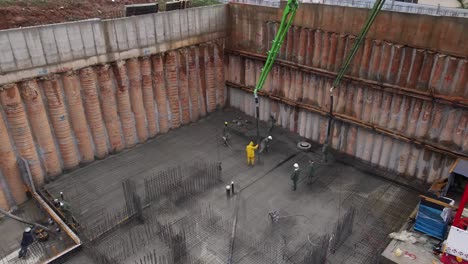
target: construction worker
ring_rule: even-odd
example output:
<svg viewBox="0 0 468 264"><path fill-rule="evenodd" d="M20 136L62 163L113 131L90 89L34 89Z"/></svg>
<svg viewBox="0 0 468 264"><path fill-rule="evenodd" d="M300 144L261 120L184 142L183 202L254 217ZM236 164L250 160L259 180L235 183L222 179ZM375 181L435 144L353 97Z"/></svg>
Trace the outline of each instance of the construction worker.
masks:
<svg viewBox="0 0 468 264"><path fill-rule="evenodd" d="M68 224L69 225L75 223L74 218L72 213L70 204L67 202L62 200L61 202L60 200L60 208L64 216L66 224Z"/></svg>
<svg viewBox="0 0 468 264"><path fill-rule="evenodd" d="M228 122L226 122L228 121L224 122L223 135L223 137L222 138L225 145L228 146L228 141L230 137L230 130L229 132Z"/></svg>
<svg viewBox="0 0 468 264"><path fill-rule="evenodd" d="M291 175L291 179L293 182L293 191L296 191L297 187L297 183L299 179L300 174L299 165L296 163L293 165L294 169L293 173Z"/></svg>
<svg viewBox="0 0 468 264"><path fill-rule="evenodd" d="M329 150L328 145L329 144L325 143L322 148L323 157L324 163L327 163L328 161L328 154Z"/></svg>
<svg viewBox="0 0 468 264"><path fill-rule="evenodd" d="M254 146L254 143L251 141L246 147L247 160L247 164L250 165L254 165L255 161L255 151L258 147L258 144Z"/></svg>
<svg viewBox="0 0 468 264"><path fill-rule="evenodd" d="M308 171L308 179L307 183L308 185L312 184L314 176L315 176L315 171L314 162L311 160L309 160Z"/></svg>
<svg viewBox="0 0 468 264"><path fill-rule="evenodd" d="M269 145L269 141L273 139L271 138L273 137L269 136L265 138L261 141L260 146L260 148L259 153L268 152Z"/></svg>
<svg viewBox="0 0 468 264"><path fill-rule="evenodd" d="M275 119L274 114L270 114L270 117L268 121L268 134L272 135L271 134L272 130L274 127L276 123L276 117Z"/></svg>
<svg viewBox="0 0 468 264"><path fill-rule="evenodd" d="M27 254L28 248L33 242L34 240L32 233L32 228L30 227L28 227L24 230L21 242L21 249L19 253L19 258L22 258Z"/></svg>

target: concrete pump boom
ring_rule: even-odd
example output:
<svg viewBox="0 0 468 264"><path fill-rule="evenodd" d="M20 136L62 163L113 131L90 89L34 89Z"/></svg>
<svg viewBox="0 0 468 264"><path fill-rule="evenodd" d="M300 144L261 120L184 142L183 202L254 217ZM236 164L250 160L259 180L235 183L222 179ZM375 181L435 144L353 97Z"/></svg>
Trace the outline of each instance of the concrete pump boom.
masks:
<svg viewBox="0 0 468 264"><path fill-rule="evenodd" d="M288 0L287 4L284 10L280 26L279 25L278 31L273 41L272 46L268 54L264 67L262 68L260 76L257 84L254 90L254 97L256 109L257 129L257 141L260 142L259 123L259 102L257 92L262 89L267 77L271 70L273 65L276 58L287 33L294 19L296 12L298 8L299 4L298 0Z"/></svg>

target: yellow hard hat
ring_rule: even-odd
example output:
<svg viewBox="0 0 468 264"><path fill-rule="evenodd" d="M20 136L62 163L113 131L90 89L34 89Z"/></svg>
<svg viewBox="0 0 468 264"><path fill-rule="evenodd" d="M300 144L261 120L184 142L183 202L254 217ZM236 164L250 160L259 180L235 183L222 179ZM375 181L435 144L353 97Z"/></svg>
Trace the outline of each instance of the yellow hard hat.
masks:
<svg viewBox="0 0 468 264"><path fill-rule="evenodd" d="M226 122L224 122L225 125L229 125L228 124L227 120Z"/></svg>

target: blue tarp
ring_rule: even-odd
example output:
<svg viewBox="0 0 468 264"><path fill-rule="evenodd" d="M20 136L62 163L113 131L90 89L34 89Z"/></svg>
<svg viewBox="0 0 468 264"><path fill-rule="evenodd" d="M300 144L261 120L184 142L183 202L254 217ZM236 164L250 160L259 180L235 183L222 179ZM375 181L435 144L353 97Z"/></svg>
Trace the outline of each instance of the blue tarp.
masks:
<svg viewBox="0 0 468 264"><path fill-rule="evenodd" d="M444 238L447 228L447 223L443 220L441 216L442 210L437 209L424 205L420 204L414 228L416 230L426 234L442 240Z"/></svg>

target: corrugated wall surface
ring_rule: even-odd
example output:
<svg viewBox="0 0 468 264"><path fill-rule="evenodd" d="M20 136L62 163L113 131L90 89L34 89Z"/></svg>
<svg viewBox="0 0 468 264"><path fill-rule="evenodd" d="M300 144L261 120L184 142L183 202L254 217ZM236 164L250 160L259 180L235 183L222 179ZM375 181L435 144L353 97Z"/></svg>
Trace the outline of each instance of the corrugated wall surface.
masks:
<svg viewBox="0 0 468 264"><path fill-rule="evenodd" d="M83 163L106 157L110 153L117 152L144 142L150 137L196 120L208 112L213 111L217 105L223 106L225 96L224 86L214 85L224 83L223 75L224 63L219 49L223 49L223 40L149 56L128 59L111 64L91 66L72 72L59 73L4 86L0 93L0 168L6 183L0 186L0 205L5 209L9 194L13 198L8 202L12 205L25 201L24 188L16 162L17 155L27 159L36 184L40 186L51 177L55 177L64 170L72 169ZM199 76L202 71L205 75Z"/></svg>
<svg viewBox="0 0 468 264"><path fill-rule="evenodd" d="M445 178L454 160L452 157L383 133L376 133L373 129L349 122L338 120L334 122L331 140L331 145L334 149L371 163L381 168L391 170L408 178L408 182L431 182L437 179ZM271 112L277 117L278 123L281 127L297 133L310 140L323 144L326 136L327 118L319 113L305 110L261 95L260 100L260 112L261 120L267 121ZM237 88L229 87L229 104L252 116L255 114L252 93Z"/></svg>
<svg viewBox="0 0 468 264"><path fill-rule="evenodd" d="M405 27L405 33L398 34L391 29L385 35L385 22L389 19L400 25L406 15L386 12L382 12L355 57L341 85L334 92L334 113L336 117L333 128L332 148L375 165L423 182L431 182L439 178L447 177L447 171L456 157L468 157L468 95L466 46L456 46L464 29L454 25L459 21L451 18L439 18L447 25L453 25L449 32L453 33L452 39L445 43L435 42L443 33L428 35L420 30L432 27L433 22L415 14L404 23L419 21ZM355 42L357 30L365 16L354 16L361 11L351 8L302 4L301 11L287 35L279 54L278 59L269 76L261 93L261 120L266 120L271 112L276 115L281 126L319 143L325 143L327 124L326 113L330 107L329 91L336 73ZM235 4L230 7L230 38L226 52L226 79L229 87L230 104L254 116L254 107L251 93L258 79L269 48L278 28L279 13L273 8L250 6L243 9ZM411 39L411 33L427 40L426 45L417 39ZM344 14L336 20L328 16L337 12Z"/></svg>

